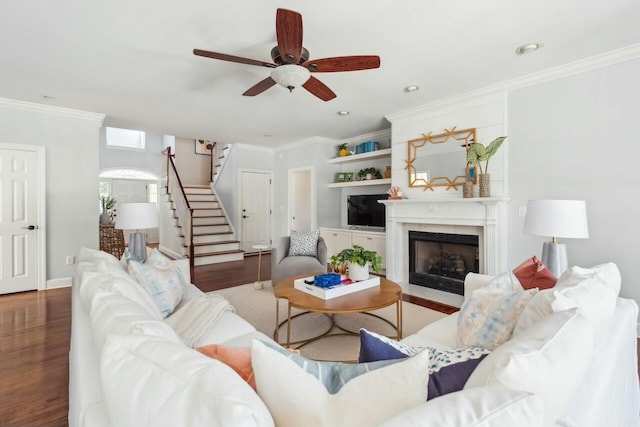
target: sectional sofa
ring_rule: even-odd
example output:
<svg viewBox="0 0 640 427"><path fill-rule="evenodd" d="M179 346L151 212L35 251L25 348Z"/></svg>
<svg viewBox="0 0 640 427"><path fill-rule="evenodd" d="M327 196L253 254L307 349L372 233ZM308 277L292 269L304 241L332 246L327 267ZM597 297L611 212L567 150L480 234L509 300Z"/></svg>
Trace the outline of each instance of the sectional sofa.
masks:
<svg viewBox="0 0 640 427"><path fill-rule="evenodd" d="M414 426L637 426L640 408L635 341L638 309L634 301L618 298L621 277L613 263L589 269L573 269L552 290L538 293L523 309L510 339L493 350L478 364L462 390L426 401L428 357L425 352L381 367L365 368L333 394L314 383L318 380L290 365L290 354L233 312L225 301L203 293L190 283L188 264L184 260L166 261L157 268L164 271L180 272L185 294L169 316L141 283L142 277L129 274L126 264L103 252L83 248L78 255L79 262L72 289L72 330L70 356L69 419L70 427L133 426L351 426L407 427ZM454 349L458 346L458 313L433 323L403 340L403 346ZM227 363L208 357L193 348L215 343L230 348L250 348L257 391ZM465 280L465 297L490 284L492 277L472 274ZM297 391L307 382L312 383L304 394ZM301 365L314 366L310 360Z"/></svg>

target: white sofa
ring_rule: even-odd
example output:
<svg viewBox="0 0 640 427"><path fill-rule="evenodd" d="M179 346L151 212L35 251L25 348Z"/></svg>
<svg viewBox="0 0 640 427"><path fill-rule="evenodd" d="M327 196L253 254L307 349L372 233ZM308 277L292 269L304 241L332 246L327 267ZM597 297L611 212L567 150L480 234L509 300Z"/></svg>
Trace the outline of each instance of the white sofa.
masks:
<svg viewBox="0 0 640 427"><path fill-rule="evenodd" d="M97 251L84 249L80 252L77 273L73 283L69 399L69 425L73 427L128 426L278 426L259 396L229 367L186 346L149 304L153 303L114 257ZM613 296L611 306L581 309L565 310L558 321L548 322L554 315L539 308L531 317L540 320L535 324L522 326L512 339L492 352L478 365L464 389L417 405L383 422L380 427L442 426L637 426L640 407L636 359L635 328L638 312L635 302ZM249 347L254 339L273 342L231 311L225 311L200 342L225 344L234 347ZM417 333L402 340L409 345L448 349L457 347L457 313L427 326ZM600 270L617 296L621 281L615 266L608 265ZM465 282L465 294L485 285L491 277L471 274ZM186 299L199 296L203 293L189 283ZM188 263L177 261L185 277L189 281Z"/></svg>

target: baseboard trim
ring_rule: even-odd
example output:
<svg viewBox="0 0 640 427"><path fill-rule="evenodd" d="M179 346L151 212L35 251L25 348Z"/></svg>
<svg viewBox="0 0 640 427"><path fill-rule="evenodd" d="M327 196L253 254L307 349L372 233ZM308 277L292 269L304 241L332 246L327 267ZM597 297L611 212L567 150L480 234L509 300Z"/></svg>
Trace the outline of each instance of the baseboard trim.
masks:
<svg viewBox="0 0 640 427"><path fill-rule="evenodd" d="M175 259L180 259L185 258L183 255L176 252L164 246L160 245L159 244L158 249L158 250Z"/></svg>
<svg viewBox="0 0 640 427"><path fill-rule="evenodd" d="M67 278L63 278L47 280L46 285L46 289L54 289L70 287L72 286L72 278L70 277L65 277Z"/></svg>

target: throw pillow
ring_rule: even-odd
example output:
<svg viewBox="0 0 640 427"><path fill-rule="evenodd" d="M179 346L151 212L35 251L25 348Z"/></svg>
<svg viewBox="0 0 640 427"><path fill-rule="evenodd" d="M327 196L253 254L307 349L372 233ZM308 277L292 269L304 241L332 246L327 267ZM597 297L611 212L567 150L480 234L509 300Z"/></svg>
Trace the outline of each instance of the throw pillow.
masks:
<svg viewBox="0 0 640 427"><path fill-rule="evenodd" d="M374 426L425 401L427 397L428 376L427 374L428 352L421 352L413 357L362 374L342 384L338 391L333 394L329 392L323 383L304 369L294 360L297 356L283 353L255 339L252 344L252 363L254 370L258 394L268 408L278 427L298 427L303 426L326 427L363 427ZM318 365L321 369L326 365Z"/></svg>
<svg viewBox="0 0 640 427"><path fill-rule="evenodd" d="M506 293L490 292L482 290L473 292L469 299L465 300L460 310L458 318L458 338L460 347L481 347L492 350L504 343L510 338L520 314L528 302L539 290L535 289L524 290Z"/></svg>
<svg viewBox="0 0 640 427"><path fill-rule="evenodd" d="M228 365L244 380L256 391L256 387L254 373L251 362L251 350L247 347L230 347L217 344L208 345L199 347L196 350L207 356L220 361Z"/></svg>
<svg viewBox="0 0 640 427"><path fill-rule="evenodd" d="M470 294L470 297L476 294L485 292L498 293L508 293L516 291L520 291L524 289L518 279L511 270L508 270L493 278L483 287L478 288Z"/></svg>
<svg viewBox="0 0 640 427"><path fill-rule="evenodd" d="M428 400L450 393L461 390L475 368L490 351L486 349L478 347L448 350L440 350L433 347L426 347L424 350L429 352L429 369ZM387 357L394 359L406 358L416 354L423 349L410 346L390 339L386 337L360 328L361 347L360 352L360 358L369 361L383 360Z"/></svg>
<svg viewBox="0 0 640 427"><path fill-rule="evenodd" d="M533 256L522 263L513 270L514 275L516 276L524 289L538 288L539 290L552 288L556 283L557 279L537 257Z"/></svg>
<svg viewBox="0 0 640 427"><path fill-rule="evenodd" d="M234 308L226 299L219 295L213 294L205 294L195 298L187 299L169 316L165 320L176 332L188 347L194 348L200 345L209 332L213 329L215 324L220 320L226 311L234 312Z"/></svg>
<svg viewBox="0 0 640 427"><path fill-rule="evenodd" d="M307 233L299 233L293 230L290 232L290 242L288 256L308 256L317 257L317 246L319 235L319 230L312 231Z"/></svg>
<svg viewBox="0 0 640 427"><path fill-rule="evenodd" d="M182 299L186 289L186 285L183 275L178 267L173 267L165 269L155 267L132 260L128 265L128 271L149 293L160 310L164 318L171 314Z"/></svg>

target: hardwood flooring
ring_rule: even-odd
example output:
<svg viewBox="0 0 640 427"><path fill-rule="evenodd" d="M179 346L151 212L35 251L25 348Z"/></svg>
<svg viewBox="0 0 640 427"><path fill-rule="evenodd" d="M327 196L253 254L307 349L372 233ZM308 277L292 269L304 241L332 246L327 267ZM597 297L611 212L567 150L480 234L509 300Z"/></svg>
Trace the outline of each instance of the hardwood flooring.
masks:
<svg viewBox="0 0 640 427"><path fill-rule="evenodd" d="M25 427L38 426L55 427L67 425L68 399L68 359L71 319L71 287L38 292L34 291L0 296L0 427ZM258 256L247 256L245 260L210 266L197 267L192 281L205 292L252 282L257 279L258 267ZM450 313L453 308L418 298L406 296L405 300L434 309ZM270 254L262 255L262 280L270 279ZM637 350L640 355L640 339Z"/></svg>

